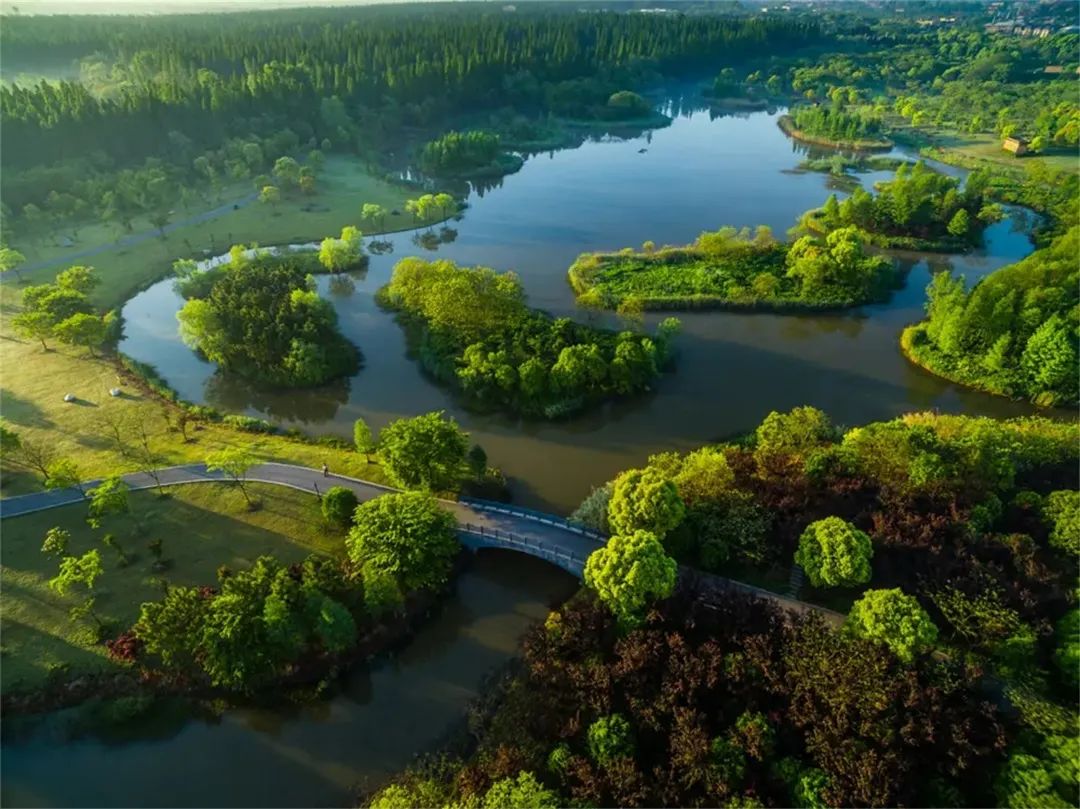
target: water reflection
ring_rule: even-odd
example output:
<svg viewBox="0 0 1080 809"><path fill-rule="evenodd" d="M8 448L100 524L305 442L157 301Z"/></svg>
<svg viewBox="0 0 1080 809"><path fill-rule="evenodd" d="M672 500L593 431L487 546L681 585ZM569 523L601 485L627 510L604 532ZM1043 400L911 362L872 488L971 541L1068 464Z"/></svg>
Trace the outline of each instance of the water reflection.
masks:
<svg viewBox="0 0 1080 809"><path fill-rule="evenodd" d="M62 733L71 713L52 715L27 738L15 740L6 732L0 765L0 803L6 806L238 806L267 807L352 805L352 792L357 785L373 786L410 763L415 755L437 743L476 695L483 676L512 657L523 632L576 589L575 579L543 561L504 552L479 555L458 583L457 594L422 632L397 654L352 671L333 698L297 704L232 709L219 716L198 716L159 734L150 720L128 728L123 739L92 737L70 740Z"/></svg>
<svg viewBox="0 0 1080 809"><path fill-rule="evenodd" d="M691 448L716 437L750 430L771 410L812 403L849 425L928 407L1005 416L1031 412L1029 406L966 391L912 368L898 351L898 330L921 317L931 273L950 267L971 282L1031 252L1031 244L1013 216L988 228L984 247L962 256L912 253L898 254L907 278L888 303L839 314L799 317L709 312L683 312L676 372L663 378L649 397L610 405L565 422L535 423L497 413L475 413L431 382L408 357L405 337L392 316L376 307L372 295L388 280L396 259L422 251L466 264L516 270L533 305L554 314L618 326L616 317L578 309L565 278L566 269L582 251L615 249L651 239L658 244L686 244L706 228L766 225L783 234L807 208L820 205L829 193L826 174L790 172L812 150L789 139L777 128L775 111L713 117L705 105L676 97L664 108L673 119L671 126L627 138L584 138L581 146L528 160L520 171L504 178L497 190L474 190L451 239L435 231L387 235L371 245L367 275L355 279L352 295L331 293L327 277L317 282L336 308L343 331L364 353L365 363L354 384L326 391L266 392L218 375L178 342L173 315L180 301L160 284L135 297L124 309L127 326L123 351L158 366L183 397L348 437L354 420L362 416L377 430L394 418L441 409L458 419L509 477L514 493L524 503L567 513L594 486L659 450ZM856 175L864 185L888 178L888 171ZM660 317L648 315L647 328Z"/></svg>

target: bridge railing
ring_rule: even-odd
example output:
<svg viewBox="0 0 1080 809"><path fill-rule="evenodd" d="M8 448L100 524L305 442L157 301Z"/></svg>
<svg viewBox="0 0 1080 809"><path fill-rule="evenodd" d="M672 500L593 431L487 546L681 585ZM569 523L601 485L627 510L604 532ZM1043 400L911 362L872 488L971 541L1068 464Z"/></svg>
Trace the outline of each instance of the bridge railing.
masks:
<svg viewBox="0 0 1080 809"><path fill-rule="evenodd" d="M608 537L600 532L551 514L513 505L475 498L461 497L458 501L478 510L511 515L556 527L594 539L600 542L606 542Z"/></svg>
<svg viewBox="0 0 1080 809"><path fill-rule="evenodd" d="M458 526L458 531L477 537L486 542L491 542L500 546L518 549L530 555L550 561L565 568L570 567L577 570L583 570L586 558L574 552L540 540L530 538L487 526L465 523Z"/></svg>

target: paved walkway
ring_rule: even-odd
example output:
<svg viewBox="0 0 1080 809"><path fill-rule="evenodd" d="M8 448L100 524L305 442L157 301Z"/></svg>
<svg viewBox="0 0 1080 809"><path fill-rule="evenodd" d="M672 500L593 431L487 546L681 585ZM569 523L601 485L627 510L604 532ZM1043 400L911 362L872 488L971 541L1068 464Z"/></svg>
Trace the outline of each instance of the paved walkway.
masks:
<svg viewBox="0 0 1080 809"><path fill-rule="evenodd" d="M462 542L471 547L501 547L520 551L551 562L581 578L586 558L605 541L601 535L571 524L561 517L489 501L469 500L464 502L440 501L456 517ZM325 492L330 486L342 486L353 491L362 503L396 489L332 473L325 477L320 470L301 466L270 462L255 466L248 473L246 481L287 486L312 493ZM785 609L801 613L815 610L835 625L845 618L838 613L743 583L683 567L679 578L696 585L706 598L733 593L753 595L773 602ZM0 500L0 518L8 518L81 502L85 499L83 492L94 488L101 480L83 483L82 490L71 488L39 492ZM163 486L230 480L220 472L209 472L202 463L161 469L157 473ZM158 485L148 473L140 472L123 475L122 479L133 489L151 489Z"/></svg>

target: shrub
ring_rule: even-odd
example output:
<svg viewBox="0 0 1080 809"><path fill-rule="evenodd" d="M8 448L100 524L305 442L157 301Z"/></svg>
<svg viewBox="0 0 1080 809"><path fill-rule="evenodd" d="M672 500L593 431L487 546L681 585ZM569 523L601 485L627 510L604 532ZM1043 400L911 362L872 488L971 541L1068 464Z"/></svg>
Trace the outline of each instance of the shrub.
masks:
<svg viewBox="0 0 1080 809"><path fill-rule="evenodd" d="M621 714L613 714L598 719L589 726L587 733L587 744L591 756L599 764L604 765L619 757L632 755L634 751L633 733L629 723Z"/></svg>
<svg viewBox="0 0 1080 809"><path fill-rule="evenodd" d="M874 552L869 536L835 515L810 524L802 534L794 561L802 567L813 586L848 587L869 582L871 575L870 561Z"/></svg>
<svg viewBox="0 0 1080 809"><path fill-rule="evenodd" d="M911 662L916 654L934 643L937 638L937 628L915 598L897 588L884 590L869 590L853 605L845 625L857 635L880 642L891 650L902 662Z"/></svg>
<svg viewBox="0 0 1080 809"><path fill-rule="evenodd" d="M351 524L354 512L358 504L358 500L353 490L340 486L333 486L323 494L321 505L322 514L330 524L338 528L346 528Z"/></svg>

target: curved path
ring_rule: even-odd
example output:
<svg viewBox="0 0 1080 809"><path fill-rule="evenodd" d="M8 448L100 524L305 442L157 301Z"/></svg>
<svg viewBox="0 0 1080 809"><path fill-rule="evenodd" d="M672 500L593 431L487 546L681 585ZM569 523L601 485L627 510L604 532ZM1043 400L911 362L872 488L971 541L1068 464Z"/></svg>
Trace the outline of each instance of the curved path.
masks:
<svg viewBox="0 0 1080 809"><path fill-rule="evenodd" d="M463 544L474 549L489 547L516 550L548 561L580 578L589 555L607 539L600 534L573 524L558 516L489 501L466 499L461 501L440 501L454 516L458 524L458 534ZM297 465L268 462L254 466L247 474L246 481L288 486L317 496L331 486L343 486L353 491L362 503L397 489ZM845 618L838 613L743 583L682 567L679 578L702 592L706 602L711 594L718 597L732 593L747 594L766 599L786 609L801 613L812 611L822 614L830 623L837 624ZM100 484L101 480L86 481L81 487L52 490L0 499L0 518L9 518L81 502L85 499L84 492ZM155 470L161 486L231 480L227 475L207 470L203 463ZM133 489L151 489L159 484L146 472L123 474L122 479Z"/></svg>

